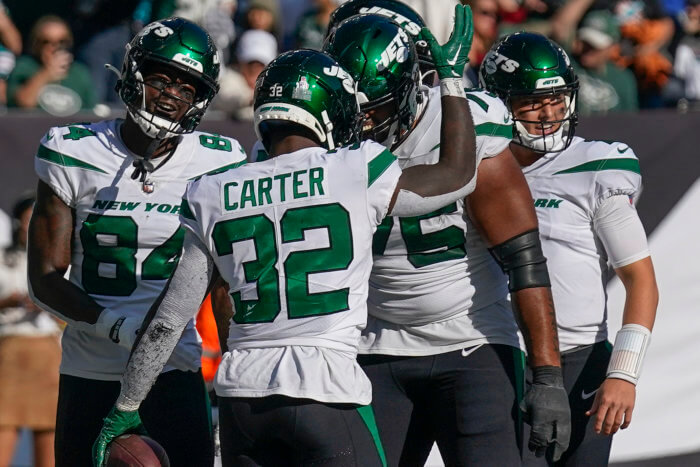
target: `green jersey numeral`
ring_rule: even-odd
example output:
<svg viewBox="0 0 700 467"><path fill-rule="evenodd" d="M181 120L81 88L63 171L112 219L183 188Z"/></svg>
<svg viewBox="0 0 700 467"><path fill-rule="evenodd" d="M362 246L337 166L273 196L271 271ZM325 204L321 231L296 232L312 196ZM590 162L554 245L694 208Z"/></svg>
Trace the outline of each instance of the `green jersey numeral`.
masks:
<svg viewBox="0 0 700 467"><path fill-rule="evenodd" d="M137 288L136 257L138 250L138 226L131 217L90 214L84 222L80 233L80 237L83 248L82 279L83 289L89 294L115 296L128 296ZM169 278L178 263L184 239L184 230L180 228L167 240L161 245L154 249L144 261L141 268L141 279L146 280L165 280Z"/></svg>
<svg viewBox="0 0 700 467"><path fill-rule="evenodd" d="M200 143L202 146L210 149L219 150L230 152L232 151L232 145L230 140L218 136L212 135L208 135L202 134L199 138Z"/></svg>
<svg viewBox="0 0 700 467"><path fill-rule="evenodd" d="M242 263L245 278L248 283L256 283L258 300L242 300L240 292L234 292L232 296L235 308L234 321L238 323L251 323L272 322L280 311L278 271L276 265L278 254L276 247L274 227L274 223L262 214L248 217L233 219L217 223L212 232L212 237L216 251L219 256L223 256L233 253L233 243L249 240L253 241L256 259Z"/></svg>
<svg viewBox="0 0 700 467"><path fill-rule="evenodd" d="M219 222L214 227L212 237L217 254L223 256L233 253L233 243L252 240L254 245L255 259L242 263L246 282L256 284L257 300L243 300L239 291L232 294L235 307L234 321L238 324L272 322L281 311L279 288L283 288L288 317L293 319L345 311L349 308L348 298L349 288L313 293L309 291L309 275L313 274L347 269L353 258L352 234L349 214L339 203L290 209L280 219L281 243L292 243L304 240L306 231L313 229L326 229L329 241L329 247L291 252L282 265L284 272L284 285L281 287L278 267L279 255L276 246L275 227L273 222L262 214Z"/></svg>
<svg viewBox="0 0 700 467"><path fill-rule="evenodd" d="M63 135L63 140L79 140L85 137L94 136L97 134L92 130L80 127L75 127L71 126L68 127L69 133Z"/></svg>
<svg viewBox="0 0 700 467"><path fill-rule="evenodd" d="M421 221L457 211L457 203L453 203L434 212L420 216L398 219L402 238L406 246L409 261L414 267L418 268L450 260L466 257L465 238L465 232L457 226L452 226L426 234L422 233L420 226ZM384 254L389 235L393 226L393 218L386 217L373 236L373 254L378 255Z"/></svg>

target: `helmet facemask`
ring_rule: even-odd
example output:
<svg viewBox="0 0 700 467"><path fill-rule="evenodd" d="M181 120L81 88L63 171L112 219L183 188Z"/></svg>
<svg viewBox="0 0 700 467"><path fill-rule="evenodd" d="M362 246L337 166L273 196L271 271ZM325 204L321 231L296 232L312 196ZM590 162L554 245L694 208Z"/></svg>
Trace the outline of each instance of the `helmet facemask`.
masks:
<svg viewBox="0 0 700 467"><path fill-rule="evenodd" d="M571 144L577 122L578 115L576 109L577 86L573 85L562 88L553 88L549 91L526 95L532 97L563 96L565 111L563 118L545 121L537 120L528 120L516 117L513 111L513 98L518 96L510 96L507 100L507 105L511 112L515 127L513 142L539 153L561 152ZM544 135L544 132L552 125L561 125L556 132ZM537 132L533 134L527 131L527 126L537 125Z"/></svg>
<svg viewBox="0 0 700 467"><path fill-rule="evenodd" d="M118 91L127 108L128 113L147 136L160 139L172 137L194 131L212 100L218 90L217 84L201 78L194 73L187 67L171 61L166 61L154 56L149 56L148 52L127 45L127 51L122 69L121 78L117 86ZM191 102L167 91L171 84L164 87L154 87L143 80L149 66L160 65L184 73L190 78L188 82L195 87L196 91L194 98ZM187 110L176 122L148 111L148 104L146 100L146 89L147 85L158 92L151 103L155 107L163 97L187 105Z"/></svg>
<svg viewBox="0 0 700 467"><path fill-rule="evenodd" d="M560 46L541 34L525 32L517 32L504 37L495 44L486 55L479 72L480 86L494 93L503 100L511 112L514 122L514 131L513 142L540 154L563 151L571 144L578 118L576 103L579 83L568 55ZM546 98L550 99L545 109L536 108ZM555 132L547 134L556 125L560 126Z"/></svg>
<svg viewBox="0 0 700 467"><path fill-rule="evenodd" d="M418 104L422 97L417 86L410 82L410 86L402 85L399 91L394 94L382 97L371 102L366 102L360 105L360 110L365 114L391 103L394 104L389 116L379 123L370 126L366 125L369 118L365 118L365 125L362 131L362 139L371 139L389 148L393 148L399 145L409 133L416 119L418 111ZM362 100L362 93L360 93L359 99Z"/></svg>

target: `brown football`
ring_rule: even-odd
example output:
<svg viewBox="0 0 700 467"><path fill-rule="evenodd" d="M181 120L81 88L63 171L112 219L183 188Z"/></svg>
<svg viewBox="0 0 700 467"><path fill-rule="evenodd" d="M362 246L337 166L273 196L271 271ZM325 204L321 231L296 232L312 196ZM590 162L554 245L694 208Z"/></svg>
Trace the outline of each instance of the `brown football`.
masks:
<svg viewBox="0 0 700 467"><path fill-rule="evenodd" d="M146 436L142 436L134 434L127 434L119 436L108 445L106 455L106 467L169 467L170 465L167 455L163 447L154 440Z"/></svg>

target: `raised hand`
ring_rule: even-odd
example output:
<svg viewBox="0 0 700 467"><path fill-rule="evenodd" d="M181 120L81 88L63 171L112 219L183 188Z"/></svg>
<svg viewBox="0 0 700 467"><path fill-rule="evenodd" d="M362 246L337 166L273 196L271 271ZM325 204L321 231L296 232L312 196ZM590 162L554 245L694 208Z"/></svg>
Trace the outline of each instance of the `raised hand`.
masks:
<svg viewBox="0 0 700 467"><path fill-rule="evenodd" d="M469 61L468 55L471 48L473 33L473 29L472 12L470 6L455 5L455 22L454 27L449 39L444 45L440 45L427 27L424 27L421 32L421 38L426 41L430 49L439 79L450 78L461 78L465 68Z"/></svg>

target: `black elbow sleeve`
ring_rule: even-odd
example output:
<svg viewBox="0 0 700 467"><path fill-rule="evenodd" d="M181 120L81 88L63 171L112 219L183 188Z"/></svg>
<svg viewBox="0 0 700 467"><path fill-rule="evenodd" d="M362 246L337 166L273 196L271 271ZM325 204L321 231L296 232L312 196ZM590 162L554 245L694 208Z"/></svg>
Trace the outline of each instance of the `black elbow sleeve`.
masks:
<svg viewBox="0 0 700 467"><path fill-rule="evenodd" d="M546 259L542 251L538 230L532 230L516 236L488 250L501 268L509 276L509 290L513 292L527 288L546 287L551 286L546 263Z"/></svg>

